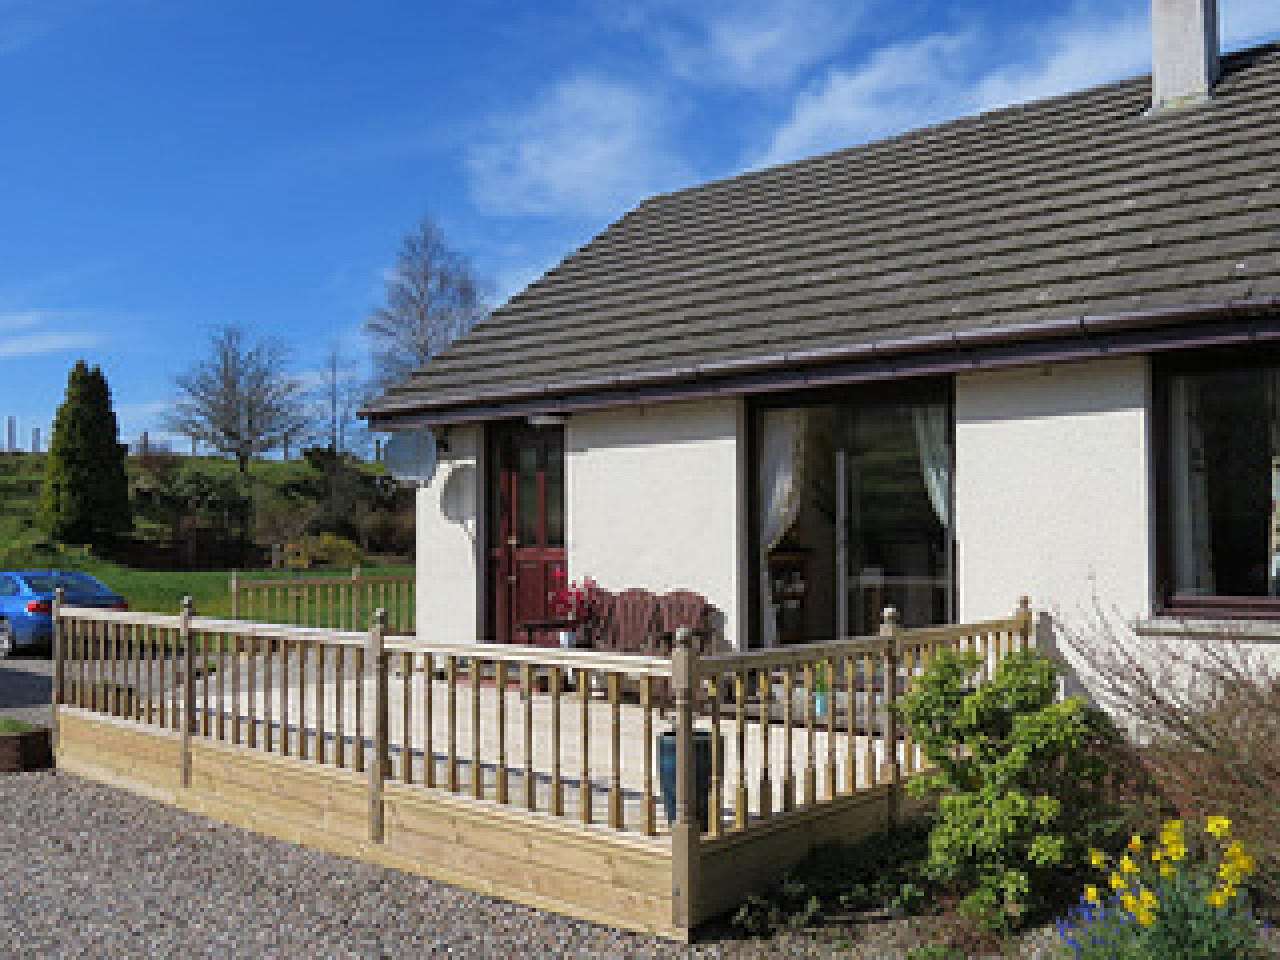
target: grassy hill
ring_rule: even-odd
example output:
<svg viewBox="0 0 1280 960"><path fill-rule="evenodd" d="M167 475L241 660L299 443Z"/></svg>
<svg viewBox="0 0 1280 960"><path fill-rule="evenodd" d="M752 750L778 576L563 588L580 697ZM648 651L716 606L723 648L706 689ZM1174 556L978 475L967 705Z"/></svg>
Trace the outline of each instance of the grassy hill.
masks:
<svg viewBox="0 0 1280 960"><path fill-rule="evenodd" d="M97 576L128 599L133 609L172 613L179 611L183 595L192 595L198 613L213 616L230 615L229 571L222 569L140 569L97 554L86 548L52 542L34 523L45 466L45 454L0 453L0 569L55 569L82 570ZM317 481L316 471L303 461L263 461L252 464L248 486L258 511L276 511L286 517L306 517L309 511L318 515L323 484ZM159 553L161 542L172 535L170 527L136 508L133 552L146 551L148 543L155 543ZM180 458L177 468L195 468L204 474L239 483L235 462L219 458ZM361 566L385 568L385 572L411 572L411 556L402 555L371 555L364 558ZM128 461L131 490L136 492L154 481L154 472L133 456ZM373 519L405 523L404 506L399 506L388 516ZM359 472L374 477L385 472L380 464L360 465ZM254 577L297 576L287 571L256 571ZM347 566L326 571L350 570Z"/></svg>

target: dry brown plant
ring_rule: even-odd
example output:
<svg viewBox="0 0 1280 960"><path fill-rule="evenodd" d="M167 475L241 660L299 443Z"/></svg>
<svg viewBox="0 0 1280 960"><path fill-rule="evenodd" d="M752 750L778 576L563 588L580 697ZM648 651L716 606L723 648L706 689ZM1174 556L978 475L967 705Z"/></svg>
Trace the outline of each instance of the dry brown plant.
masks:
<svg viewBox="0 0 1280 960"><path fill-rule="evenodd" d="M1260 888L1271 898L1280 898L1280 645L1265 639L1260 641L1231 626L1206 632L1201 625L1173 634L1160 634L1123 627L1123 618L1098 609L1078 627L1054 626L1060 652L1074 654L1078 675L1098 703L1131 731L1129 780L1153 786L1166 811L1200 823L1209 814L1227 815L1233 822L1233 834L1245 843L1258 859Z"/></svg>

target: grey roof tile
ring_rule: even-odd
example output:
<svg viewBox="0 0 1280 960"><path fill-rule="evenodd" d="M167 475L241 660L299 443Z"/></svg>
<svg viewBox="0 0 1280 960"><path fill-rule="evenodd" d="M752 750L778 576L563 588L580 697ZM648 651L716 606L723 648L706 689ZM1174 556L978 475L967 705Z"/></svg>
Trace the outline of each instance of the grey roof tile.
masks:
<svg viewBox="0 0 1280 960"><path fill-rule="evenodd" d="M386 397L386 403L456 404L502 392L582 390L593 384L644 382L665 370L726 369L744 361L893 340L934 331L975 329L1280 294L1280 45L1225 57L1223 77L1209 105L1145 116L1150 79L1141 78L927 128L894 138L649 199L558 265Z"/></svg>

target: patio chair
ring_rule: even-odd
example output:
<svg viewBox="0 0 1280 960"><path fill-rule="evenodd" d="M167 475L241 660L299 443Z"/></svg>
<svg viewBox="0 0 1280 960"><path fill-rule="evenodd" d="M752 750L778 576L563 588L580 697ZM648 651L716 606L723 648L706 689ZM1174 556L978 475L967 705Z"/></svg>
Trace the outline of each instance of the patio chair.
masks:
<svg viewBox="0 0 1280 960"><path fill-rule="evenodd" d="M614 599L614 620L616 632L617 651L625 653L640 653L657 655L657 634L660 627L658 616L658 599L652 592L639 588L632 588L619 592Z"/></svg>
<svg viewBox="0 0 1280 960"><path fill-rule="evenodd" d="M676 590L659 597L659 612L664 650L669 655L675 632L678 628L687 627L694 631L694 645L700 655L710 654L713 648L713 637L707 625L709 606L705 597L692 591Z"/></svg>
<svg viewBox="0 0 1280 960"><path fill-rule="evenodd" d="M618 652L618 632L615 614L616 596L609 591L599 588L593 588L588 601L588 614L591 625L588 637L590 648L601 651Z"/></svg>

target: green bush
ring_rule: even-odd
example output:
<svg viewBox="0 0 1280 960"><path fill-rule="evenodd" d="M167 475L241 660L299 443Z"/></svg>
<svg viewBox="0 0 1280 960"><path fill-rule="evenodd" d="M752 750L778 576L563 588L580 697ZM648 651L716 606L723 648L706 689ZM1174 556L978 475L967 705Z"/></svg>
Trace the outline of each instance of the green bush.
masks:
<svg viewBox="0 0 1280 960"><path fill-rule="evenodd" d="M1123 829L1121 818L1105 804L1102 793L1107 767L1104 749L1119 739L1107 716L1076 697L1057 701L1057 672L1051 661L1035 651L1014 652L1001 661L989 682L978 687L976 680L981 661L975 654L943 651L896 706L935 770L914 779L909 788L915 795L938 794L938 815L929 839L928 876L963 896L962 908L995 929L1014 927L1030 910L1055 901L1074 880L1074 869L1089 846L1100 846Z"/></svg>
<svg viewBox="0 0 1280 960"><path fill-rule="evenodd" d="M733 924L753 936L765 936L783 928L805 926L829 909L865 909L889 907L911 912L927 899L919 872L926 856L931 820L925 816L898 824L892 831L875 833L851 843L833 843L817 848L764 893L749 896L733 917Z"/></svg>
<svg viewBox="0 0 1280 960"><path fill-rule="evenodd" d="M4 715L0 715L0 734L16 734L30 731L33 727L29 724L14 717Z"/></svg>
<svg viewBox="0 0 1280 960"><path fill-rule="evenodd" d="M126 466L126 448L118 443L118 427L107 382L99 367L90 368L81 360L70 372L65 399L56 413L38 511L39 525L55 539L75 544L102 544L133 528Z"/></svg>
<svg viewBox="0 0 1280 960"><path fill-rule="evenodd" d="M299 545L298 556L301 567L308 568L317 566L330 567L350 567L360 564L364 557L364 552L356 543L331 533L323 533L318 535L305 537Z"/></svg>

